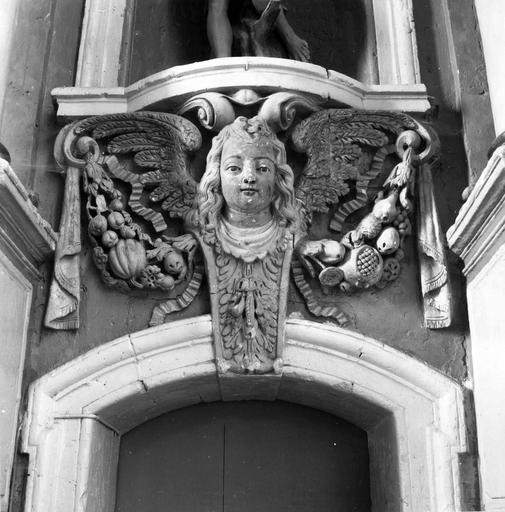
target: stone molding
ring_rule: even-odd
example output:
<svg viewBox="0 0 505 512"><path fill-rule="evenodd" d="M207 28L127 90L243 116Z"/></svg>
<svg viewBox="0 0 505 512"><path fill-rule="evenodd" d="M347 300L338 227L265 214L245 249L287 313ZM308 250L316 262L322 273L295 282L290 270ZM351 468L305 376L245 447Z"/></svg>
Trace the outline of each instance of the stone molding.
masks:
<svg viewBox="0 0 505 512"><path fill-rule="evenodd" d="M49 225L39 214L29 198L26 190L6 160L0 159L0 248L9 258L15 264L31 278L39 277L37 267L55 251L56 235Z"/></svg>
<svg viewBox="0 0 505 512"><path fill-rule="evenodd" d="M33 285L16 265L5 254L4 250L0 245L0 294L1 298L0 319L0 342L2 353L0 360L0 409L0 511L8 511L10 484L18 431L19 411L22 395L22 380L27 341L27 334L33 295Z"/></svg>
<svg viewBox="0 0 505 512"><path fill-rule="evenodd" d="M10 63L10 54L12 41L12 37L16 23L16 18L19 4L22 3L18 0L2 0L2 15L0 18L0 112L3 108L4 101L10 72L11 74Z"/></svg>
<svg viewBox="0 0 505 512"><path fill-rule="evenodd" d="M27 192L6 160L0 158L0 294L2 299L0 313L0 344L2 351L0 362L0 377L1 401L0 428L1 435L0 446L0 510L5 511L8 507L10 478L16 443L19 406L21 402L21 387L27 340L27 334L31 308L34 284L40 277L38 268L44 260L52 254L55 248L56 235L47 223L43 220L30 200Z"/></svg>
<svg viewBox="0 0 505 512"><path fill-rule="evenodd" d="M505 427L505 415L503 411L503 394L505 390L505 378L499 362L505 357L503 311L505 295L505 146L499 137L486 167L476 182L447 236L451 249L462 258L465 264L464 271L468 278L467 295L469 320L471 336L471 377L473 382L479 462L481 499L485 510L505 511L505 488L502 476L505 468L504 457L505 452L502 433Z"/></svg>
<svg viewBox="0 0 505 512"><path fill-rule="evenodd" d="M164 110L174 106L179 106L191 97L204 92L229 93L237 90L261 88L262 95L287 91L301 92L320 102L331 102L356 108L374 110L389 110L409 112L426 112L430 107L425 86L421 84L393 85L367 85L335 71L327 70L320 66L283 59L262 57L231 57L200 62L171 68L145 78L127 87L66 87L56 88L51 92L58 104L57 116L61 119L74 119L96 115L131 112L144 109Z"/></svg>
<svg viewBox="0 0 505 512"><path fill-rule="evenodd" d="M122 337L98 347L46 375L31 385L27 415L24 424L22 450L30 455L25 512L41 512L51 510L112 512L114 508L115 481L120 435L149 419L168 411L198 403L221 400L276 399L298 403L339 415L368 431L370 450L373 512L460 510L458 455L466 450L466 442L462 390L458 384L418 361L383 344L350 331L329 325L294 319L287 321L283 375L218 375L215 361L210 316L204 316L170 323Z"/></svg>
<svg viewBox="0 0 505 512"><path fill-rule="evenodd" d="M377 43L377 56L379 71L379 83L384 84L415 84L421 82L412 4L412 0L373 0L373 6L375 21L375 28Z"/></svg>
<svg viewBox="0 0 505 512"><path fill-rule="evenodd" d="M447 232L447 239L450 248L463 259L465 266L463 271L465 275L472 277L478 273L496 251L505 230L505 144L495 150L488 162L486 167L475 184L468 198L462 207L454 223Z"/></svg>
<svg viewBox="0 0 505 512"><path fill-rule="evenodd" d="M117 87L120 65L121 48L123 37L123 27L128 0L86 0L81 36L81 40L75 82L76 87Z"/></svg>

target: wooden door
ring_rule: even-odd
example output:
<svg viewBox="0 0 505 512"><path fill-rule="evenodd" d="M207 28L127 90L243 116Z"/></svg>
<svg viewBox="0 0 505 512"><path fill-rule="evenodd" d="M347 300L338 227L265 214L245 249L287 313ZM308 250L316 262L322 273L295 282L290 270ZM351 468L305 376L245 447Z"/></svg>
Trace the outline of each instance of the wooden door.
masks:
<svg viewBox="0 0 505 512"><path fill-rule="evenodd" d="M204 404L168 413L142 425L123 436L121 441L116 512L359 512L370 511L369 475L367 437L364 431L334 416L309 408L282 402L239 402Z"/></svg>

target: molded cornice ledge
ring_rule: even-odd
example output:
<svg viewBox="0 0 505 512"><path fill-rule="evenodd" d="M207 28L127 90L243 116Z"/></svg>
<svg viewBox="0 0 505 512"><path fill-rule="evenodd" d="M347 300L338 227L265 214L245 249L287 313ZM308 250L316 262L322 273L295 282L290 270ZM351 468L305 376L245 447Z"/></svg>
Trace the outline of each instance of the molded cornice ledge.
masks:
<svg viewBox="0 0 505 512"><path fill-rule="evenodd" d="M367 85L337 72L315 65L283 59L260 57L234 57L211 60L173 67L145 78L127 87L100 88L82 87L66 87L53 89L52 94L58 103L58 118L73 119L96 115L131 112L146 109L162 110L178 106L191 97L204 92L233 92L240 89L260 89L266 95L281 91L294 91L306 94L321 102L331 102L363 109L379 109L410 112L426 112L430 107L425 86L421 84L395 85Z"/></svg>
<svg viewBox="0 0 505 512"><path fill-rule="evenodd" d="M464 275L473 276L488 262L501 244L505 242L505 144L494 151L486 167L475 184L467 200L461 209L454 224L447 232L447 238L450 248L465 261Z"/></svg>
<svg viewBox="0 0 505 512"><path fill-rule="evenodd" d="M56 235L47 222L41 217L29 198L26 190L6 160L0 158L0 250L5 253L14 264L28 273L29 277L38 277L37 267L49 256L55 251Z"/></svg>

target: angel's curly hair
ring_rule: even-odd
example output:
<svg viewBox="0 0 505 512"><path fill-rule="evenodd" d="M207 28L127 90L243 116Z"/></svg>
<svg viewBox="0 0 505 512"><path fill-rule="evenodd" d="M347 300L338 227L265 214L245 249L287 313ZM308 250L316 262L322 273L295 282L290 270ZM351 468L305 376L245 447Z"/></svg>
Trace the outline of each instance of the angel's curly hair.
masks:
<svg viewBox="0 0 505 512"><path fill-rule="evenodd" d="M222 153L225 142L233 137L245 143L257 142L271 147L274 151L276 171L275 176L275 190L272 205L272 214L277 222L293 232L297 229L299 222L297 210L295 206L294 179L293 171L286 161L286 152L283 144L272 131L261 117L248 118L238 117L234 122L224 128L213 140L211 150L208 152L206 170L200 182L197 196L198 214L198 222L205 238L209 241L213 238L205 236L214 233L224 204L224 200L221 190L220 167Z"/></svg>

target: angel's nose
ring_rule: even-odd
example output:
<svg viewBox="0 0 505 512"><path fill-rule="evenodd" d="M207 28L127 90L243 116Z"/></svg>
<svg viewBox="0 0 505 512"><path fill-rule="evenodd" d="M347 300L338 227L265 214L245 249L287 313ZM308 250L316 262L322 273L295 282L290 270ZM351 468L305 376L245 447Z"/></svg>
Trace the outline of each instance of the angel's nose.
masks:
<svg viewBox="0 0 505 512"><path fill-rule="evenodd" d="M256 178L254 166L253 166L252 162L248 162L246 161L244 166L244 170L243 179L244 183L254 183L256 182Z"/></svg>

